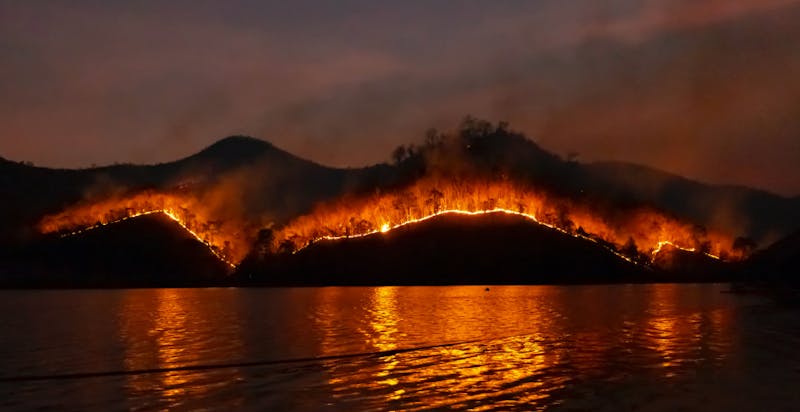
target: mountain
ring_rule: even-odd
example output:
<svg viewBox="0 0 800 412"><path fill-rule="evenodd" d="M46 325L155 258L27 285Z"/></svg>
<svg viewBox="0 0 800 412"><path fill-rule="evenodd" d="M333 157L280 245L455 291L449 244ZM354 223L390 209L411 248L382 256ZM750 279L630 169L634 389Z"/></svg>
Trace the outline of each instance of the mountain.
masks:
<svg viewBox="0 0 800 412"><path fill-rule="evenodd" d="M0 259L0 287L148 287L203 286L218 285L232 269L221 261L203 244L198 241L165 215L153 214L102 227L64 238L50 236L31 247L20 250L12 255L4 251L5 259Z"/></svg>
<svg viewBox="0 0 800 412"><path fill-rule="evenodd" d="M744 266L744 271L747 277L752 280L766 280L792 284L796 285L800 284L800 272L797 271L800 266L800 230L775 243L768 248L754 254L751 258Z"/></svg>
<svg viewBox="0 0 800 412"><path fill-rule="evenodd" d="M481 217L445 215L383 233L337 241L320 241L295 253L268 255L262 260L245 262L237 270L237 281L244 285L279 286L324 285L417 285L440 284L498 284L639 282L659 280L658 274L622 259L594 242L570 236L519 217L495 212Z"/></svg>
<svg viewBox="0 0 800 412"><path fill-rule="evenodd" d="M493 125L485 121L467 118L456 133L427 135L425 144L416 148L398 167L417 170L417 175L445 169L445 173L476 173L502 179L512 178L529 182L534 186L565 197L603 206L607 209L624 209L629 206L645 206L666 212L680 219L695 223L707 229L749 238L764 247L800 227L800 199L783 197L761 190L739 186L706 184L681 176L639 165L619 162L580 163L569 159L565 160L541 147L520 133L509 130L506 124Z"/></svg>
<svg viewBox="0 0 800 412"><path fill-rule="evenodd" d="M37 237L34 228L39 219L46 214L57 212L72 204L100 199L117 194L131 193L145 189L166 190L183 190L199 196L212 191L223 192L229 202L253 217L268 215L271 219L281 221L297 214L306 212L318 201L339 195L356 187L358 181L368 181L386 167L377 167L351 170L328 168L292 155L258 139L243 137L230 137L216 143L196 154L174 162L155 165L120 165L78 170L40 168L8 161L0 162L0 193L4 201L0 205L0 245L25 242Z"/></svg>
<svg viewBox="0 0 800 412"><path fill-rule="evenodd" d="M623 211L630 207L649 207L697 225L700 234L705 228L754 239L762 248L800 228L800 198L786 198L763 191L744 187L709 185L643 166L623 163L602 162L586 164L560 158L502 123L496 125L468 117L457 131L447 133L429 132L422 144L403 146L393 153L394 163L347 169L326 167L288 153L267 142L249 137L236 136L223 139L195 154L173 162L154 165L119 165L77 170L43 168L0 159L0 248L0 261L10 260L51 241L35 228L42 217L79 203L90 204L103 199L150 190L191 196L216 211L232 211L230 218L247 220L257 227L282 226L329 200L358 198L359 194L371 194L403 188L424 176L476 177L524 182L528 186L543 189L559 197L607 211ZM687 267L699 267L706 264L687 259ZM365 245L355 249L375 251L379 246ZM463 250L481 250L476 243ZM217 220L229 218L223 214L211 216ZM400 250L411 250L401 241ZM215 221L203 223L214 229Z"/></svg>
<svg viewBox="0 0 800 412"><path fill-rule="evenodd" d="M633 202L655 205L664 210L668 210L681 218L701 223L710 228L726 229L757 240L764 247L791 231L800 227L800 197L787 198L764 191L740 186L703 184L684 177L639 165L616 162L598 162L584 165L587 185L603 189L609 196L628 199Z"/></svg>
<svg viewBox="0 0 800 412"><path fill-rule="evenodd" d="M572 198L592 197L592 201L613 204L646 204L708 227L755 239L762 247L800 227L800 199L782 197L764 191L742 187L710 185L642 166L622 163L580 163L563 160L521 135L501 129L489 129L479 122L471 128L484 131L476 135L475 130L459 131L470 136L468 147L454 159L452 153L443 154L417 149L417 153L394 165L383 164L362 168L343 169L326 167L292 155L262 140L239 136L226 138L195 154L174 162L155 165L120 165L78 170L38 168L8 161L0 161L0 192L4 201L0 206L0 244L27 239L36 234L31 229L44 214L57 212L71 204L144 189L171 190L178 188L196 194L218 191L229 198L223 200L240 207L246 217L264 219L280 224L308 211L318 203L345 194L402 184L443 164L483 170L488 174L517 176ZM428 146L442 145L434 139Z"/></svg>

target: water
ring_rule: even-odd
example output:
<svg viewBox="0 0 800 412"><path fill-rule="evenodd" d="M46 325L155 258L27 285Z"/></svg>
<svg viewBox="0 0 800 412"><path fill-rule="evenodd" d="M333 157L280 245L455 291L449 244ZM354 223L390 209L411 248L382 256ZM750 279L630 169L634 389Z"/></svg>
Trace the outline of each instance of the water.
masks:
<svg viewBox="0 0 800 412"><path fill-rule="evenodd" d="M793 410L800 406L800 311L759 298L721 293L727 285L506 286L416 287L268 289L182 289L0 292L0 410L76 409L81 410L245 409L258 410L409 410L439 408L495 410ZM109 372L101 376L63 376L67 374ZM53 377L49 380L18 380L27 376ZM179 370L197 364L198 370Z"/></svg>

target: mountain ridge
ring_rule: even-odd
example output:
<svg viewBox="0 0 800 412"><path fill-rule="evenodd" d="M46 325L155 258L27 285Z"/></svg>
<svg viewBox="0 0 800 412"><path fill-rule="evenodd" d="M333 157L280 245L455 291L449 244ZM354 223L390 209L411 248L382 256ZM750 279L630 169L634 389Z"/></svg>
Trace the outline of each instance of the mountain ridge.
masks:
<svg viewBox="0 0 800 412"><path fill-rule="evenodd" d="M440 180L433 189L418 193L415 198L424 200L457 182L512 182L520 188L538 189L555 199L589 205L614 221L614 214L628 218L624 213L644 208L664 212L664 219L678 218L696 225L692 231L703 238L707 230L727 228L731 234L757 238L762 243L770 233L776 240L797 229L800 216L797 200L742 186L712 185L646 166L621 162L582 163L562 158L501 123L495 125L468 117L459 129L449 134L429 132L421 145L400 146L393 154L394 162L349 169L327 167L289 153L264 140L243 136L229 136L179 160L155 165L115 165L83 170L42 168L6 161L0 163L0 177L0 191L9 194L0 208L0 224L0 243L13 246L6 250L26 250L24 245L52 244L51 238L36 232L36 223L47 213L59 212L74 205L92 205L107 198L116 210L106 222L121 221L119 213L133 206L123 206L130 196L173 196L194 198L190 204L204 210L206 219L194 223L206 228L220 227L218 221L244 222L252 229L281 227L336 199L341 207L357 199L377 199L383 193L403 193L429 176ZM364 241L347 239L330 248L314 245L297 256L328 256L333 268L366 270L371 267L336 258L337 250L356 260L387 253L378 236ZM666 279L682 279L675 274L686 269L686 280L706 269L718 275L726 271L706 262L699 252L687 254L695 245L674 251L678 264ZM457 228L430 231L423 226L418 232L430 234L457 253L480 253L482 246L457 237L449 237ZM497 237L487 256L519 258L532 250L512 243L513 254L500 245L501 234L488 226L472 233L480 238ZM414 249L414 241L398 242L397 267L422 269L424 263L405 262L401 251L410 256L426 251ZM315 258L285 264L318 277L323 272ZM530 235L530 230L511 225L515 232L529 230L520 240L547 238L554 244L564 243L559 234ZM589 246L564 246L591 255L616 252L624 242L619 241L606 253ZM570 268L557 261L544 259L533 263L560 270ZM517 265L509 282L525 280L526 267ZM192 211L177 203L169 203L179 215L191 218ZM444 271L448 265L433 254L425 258ZM615 261L598 257L602 271L616 266ZM317 230L344 230L333 220ZM738 244L750 247L756 242L745 238ZM553 253L567 261L566 252L554 249ZM487 259L474 261L488 271ZM254 242L255 232L248 234L245 243ZM87 223L94 224L95 212L89 213ZM585 267L580 269L598 276L600 272ZM582 233L582 226L566 230ZM402 202L385 207L407 207ZM249 250L260 249L257 240ZM217 252L228 246L219 242ZM346 225L362 224L352 219ZM134 228L129 233L145 233ZM77 244L67 239L65 245Z"/></svg>
<svg viewBox="0 0 800 412"><path fill-rule="evenodd" d="M0 163L0 190L8 200L0 209L0 215L9 217L0 234L0 241L23 241L32 235L29 228L46 213L54 213L72 204L137 190L180 190L198 194L209 193L224 187L228 201L242 205L246 216L253 218L263 216L279 224L308 211L319 203L349 193L379 190L413 180L416 176L434 171L440 165L477 168L493 175L519 174L568 196L584 197L589 195L615 203L650 205L711 228L723 227L739 235L756 238L762 247L800 227L800 198L787 198L762 190L742 186L712 185L646 166L622 162L579 163L561 158L519 133L510 131L504 123L494 126L487 122L468 118L457 133L467 144L456 158L436 151L443 143L444 135L430 134L423 145L405 147L393 164L385 163L359 168L332 168L294 155L264 140L245 136L228 136L193 154L171 162L153 165L114 165L90 169L48 169L11 162Z"/></svg>

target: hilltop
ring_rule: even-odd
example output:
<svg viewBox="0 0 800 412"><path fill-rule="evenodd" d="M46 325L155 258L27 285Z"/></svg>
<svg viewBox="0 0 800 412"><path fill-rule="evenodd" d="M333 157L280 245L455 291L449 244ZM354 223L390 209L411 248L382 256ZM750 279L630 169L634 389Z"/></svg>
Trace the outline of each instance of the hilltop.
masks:
<svg viewBox="0 0 800 412"><path fill-rule="evenodd" d="M316 204L348 193L363 192L400 185L432 170L478 170L489 175L521 178L573 198L590 198L594 201L614 205L642 204L652 206L711 229L719 229L755 239L762 248L800 227L800 198L787 198L760 190L733 186L709 185L643 166L621 163L584 163L562 158L542 148L533 141L501 124L497 126L475 119L468 119L453 135L464 137L459 142L470 142L455 155L452 147L442 151L445 133L430 132L421 144L404 146L394 153L395 162L360 168L345 169L326 167L288 153L263 140L240 136L225 138L194 154L173 162L155 165L119 165L77 170L40 168L8 161L0 162L0 189L5 201L0 207L0 243L26 239L33 235L30 229L42 215L59 211L72 204L145 189L180 190L198 195L216 190L228 193L231 207L241 208L245 216L252 218L267 216L270 221L280 224L307 212Z"/></svg>
<svg viewBox="0 0 800 412"><path fill-rule="evenodd" d="M620 220L621 215L642 208L658 211L667 217L694 224L697 240L705 236L706 231L717 231L741 237L741 244L764 247L800 228L800 198L788 198L746 187L711 185L643 166L623 163L581 163L572 158L565 159L539 146L535 141L501 123L495 124L468 117L456 130L444 133L429 130L422 142L398 147L390 162L362 168L330 168L299 157L262 140L241 136L227 137L183 159L156 165L119 165L77 170L42 168L0 159L0 188L5 202L0 205L0 244L5 245L0 260L12 260L44 244L69 244L72 240L55 241L41 234L37 226L42 218L77 205L92 205L108 199L125 199L138 194L151 193L187 200L176 204L201 205L206 211L180 210L181 216L193 218L202 214L207 220L194 222L192 226L214 232L230 221L242 221L252 233L234 233L240 241L256 241L253 228L266 227L280 228L329 202L363 198L379 193L404 190L425 175L443 179L510 181L545 191L568 202L591 205L591 210L603 212L608 221ZM376 240L348 241L333 248L357 261L355 253L378 254L383 246ZM553 250L554 256L566 257L564 250L579 251L582 257L594 254L583 246L563 245L565 249ZM445 228L428 230L423 227L418 231L443 240L454 233ZM316 245L299 256L317 256L313 259L327 259L324 245ZM322 269L306 260L290 263L309 273L317 273ZM398 241L396 263L403 253L416 254L405 241ZM683 260L685 267L708 267L690 257ZM535 267L570 269L539 260ZM600 271L616 270L616 263L602 262ZM463 244L460 250L481 250L478 244ZM436 267L446 271L444 262L426 260ZM129 233L135 237L145 233L136 229ZM115 215L125 211L124 200ZM348 267L333 260L332 267ZM79 255L74 247L63 246ZM585 266L586 273L596 273ZM484 236L480 229L475 236Z"/></svg>
<svg viewBox="0 0 800 412"><path fill-rule="evenodd" d="M0 261L0 281L4 287L166 287L219 285L232 269L221 261L206 247L169 218L159 213L140 217L64 238L50 236L37 243L32 247L21 250L14 256Z"/></svg>
<svg viewBox="0 0 800 412"><path fill-rule="evenodd" d="M245 261L237 271L237 281L247 285L286 286L317 285L416 285L477 284L584 283L654 281L653 272L622 259L595 243L565 235L517 216L495 213L479 217L454 215L444 215L388 232L337 241L320 241L295 253L286 253L268 256L261 261Z"/></svg>

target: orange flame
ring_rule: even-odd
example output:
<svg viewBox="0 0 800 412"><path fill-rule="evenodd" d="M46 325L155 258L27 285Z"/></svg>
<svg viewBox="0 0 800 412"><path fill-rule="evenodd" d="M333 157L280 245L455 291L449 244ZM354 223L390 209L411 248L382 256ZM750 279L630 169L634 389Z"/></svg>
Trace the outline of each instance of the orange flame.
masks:
<svg viewBox="0 0 800 412"><path fill-rule="evenodd" d="M132 196L114 197L91 203L80 204L53 215L45 216L39 223L39 230L43 233L60 233L64 236L74 235L140 216L161 213L172 219L196 239L204 244L221 260L232 266L241 261L248 252L254 237L252 231L237 219L220 219L197 199L186 195L144 191Z"/></svg>
<svg viewBox="0 0 800 412"><path fill-rule="evenodd" d="M506 181L425 177L405 189L362 197L348 197L320 206L310 214L297 218L276 232L273 246L299 250L317 241L367 236L388 231L444 214L468 214L503 213L519 215L540 224L573 236L585 238L605 245L619 256L631 260L632 256L619 254L632 239L640 253L654 257L667 244L686 251L701 251L712 258L738 258L732 249L732 240L728 236L703 230L694 225L679 221L655 210L642 208L611 214L586 205L534 190Z"/></svg>
<svg viewBox="0 0 800 412"><path fill-rule="evenodd" d="M650 208L640 208L610 213L596 207L566 199L504 180L490 180L425 177L406 188L364 196L346 196L336 201L318 206L312 213L298 217L276 231L272 245L275 250L284 247L297 251L319 240L334 240L378 234L445 214L469 214L503 213L517 215L566 234L594 241L627 260L634 261L632 254L627 250L632 239L639 254L652 259L667 245L690 252L700 251L713 258L736 259L743 257L733 249L731 238L722 234L703 230L694 225L677 220ZM136 194L77 205L57 214L46 216L38 223L41 233L60 233L65 237L147 214L162 213L175 221L229 265L235 266L248 254L256 237L258 224L239 219L223 218L202 201L186 194L145 191Z"/></svg>

